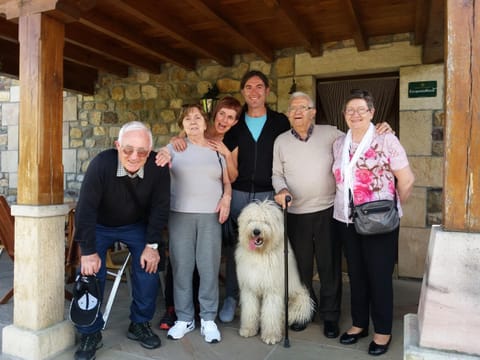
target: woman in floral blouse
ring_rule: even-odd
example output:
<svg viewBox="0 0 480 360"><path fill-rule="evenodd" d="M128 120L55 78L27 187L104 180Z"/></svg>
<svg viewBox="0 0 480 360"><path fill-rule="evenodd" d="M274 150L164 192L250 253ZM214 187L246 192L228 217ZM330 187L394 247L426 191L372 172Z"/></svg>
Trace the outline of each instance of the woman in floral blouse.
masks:
<svg viewBox="0 0 480 360"><path fill-rule="evenodd" d="M336 181L336 195L334 205L334 223L336 232L344 244L351 290L351 306L352 326L340 338L341 343L347 345L356 343L359 338L368 336L369 321L370 315L374 326L374 334L368 350L369 355L381 355L387 352L391 339L393 311L393 289L392 278L396 257L396 245L398 238L398 228L391 233L364 236L357 233L350 217L350 197L352 193L354 205L377 200L393 200L397 191L397 204L400 217L402 213L400 204L405 202L411 193L414 181L414 176L410 168L406 154L397 137L391 133L377 134L371 121L375 112L372 95L367 91L353 90L344 103L343 112L349 130L346 135L336 139L333 148L334 158L333 171Z"/></svg>

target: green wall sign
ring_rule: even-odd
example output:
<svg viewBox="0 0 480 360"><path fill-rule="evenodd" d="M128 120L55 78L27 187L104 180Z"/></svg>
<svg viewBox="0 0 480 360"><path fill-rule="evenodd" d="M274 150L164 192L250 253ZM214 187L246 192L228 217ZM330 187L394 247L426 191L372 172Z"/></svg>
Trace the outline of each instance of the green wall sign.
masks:
<svg viewBox="0 0 480 360"><path fill-rule="evenodd" d="M423 81L419 82L408 82L408 98L431 97L436 97L437 93L437 81Z"/></svg>

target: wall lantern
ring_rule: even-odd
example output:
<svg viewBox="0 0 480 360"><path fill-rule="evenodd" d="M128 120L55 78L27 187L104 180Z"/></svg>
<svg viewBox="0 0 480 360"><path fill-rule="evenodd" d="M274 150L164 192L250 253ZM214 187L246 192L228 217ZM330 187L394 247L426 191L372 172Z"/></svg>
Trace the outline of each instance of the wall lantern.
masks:
<svg viewBox="0 0 480 360"><path fill-rule="evenodd" d="M292 80L292 84L290 88L289 93L290 95L297 91L296 87L296 83L294 77Z"/></svg>
<svg viewBox="0 0 480 360"><path fill-rule="evenodd" d="M201 99L201 104L205 112L210 115L215 106L216 103L218 99L217 97L219 93L219 91L216 84L212 87L208 87L208 91L205 93Z"/></svg>

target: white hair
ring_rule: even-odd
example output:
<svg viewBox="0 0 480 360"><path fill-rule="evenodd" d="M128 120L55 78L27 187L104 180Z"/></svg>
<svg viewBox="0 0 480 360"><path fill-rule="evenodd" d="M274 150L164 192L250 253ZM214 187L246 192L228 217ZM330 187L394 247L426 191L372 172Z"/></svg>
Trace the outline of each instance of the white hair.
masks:
<svg viewBox="0 0 480 360"><path fill-rule="evenodd" d="M313 107L314 107L314 103L311 97L307 94L303 92L298 91L293 93L292 93L289 100L289 104L293 99L298 98L303 98L307 99L308 103L308 106Z"/></svg>
<svg viewBox="0 0 480 360"><path fill-rule="evenodd" d="M146 132L149 138L150 145L150 149L153 145L153 139L151 131L146 125L141 122L137 121L132 121L123 125L119 132L118 141L121 146L122 144L123 137L128 131L142 130Z"/></svg>

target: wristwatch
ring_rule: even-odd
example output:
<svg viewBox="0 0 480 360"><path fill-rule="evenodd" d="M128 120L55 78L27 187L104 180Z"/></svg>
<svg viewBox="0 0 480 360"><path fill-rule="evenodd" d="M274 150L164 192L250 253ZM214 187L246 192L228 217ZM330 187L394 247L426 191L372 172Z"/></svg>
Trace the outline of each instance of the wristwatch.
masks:
<svg viewBox="0 0 480 360"><path fill-rule="evenodd" d="M146 246L154 250L157 250L158 248L158 243L147 243Z"/></svg>

